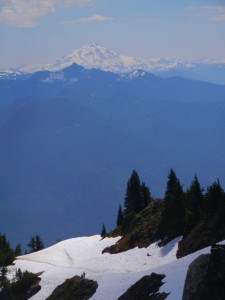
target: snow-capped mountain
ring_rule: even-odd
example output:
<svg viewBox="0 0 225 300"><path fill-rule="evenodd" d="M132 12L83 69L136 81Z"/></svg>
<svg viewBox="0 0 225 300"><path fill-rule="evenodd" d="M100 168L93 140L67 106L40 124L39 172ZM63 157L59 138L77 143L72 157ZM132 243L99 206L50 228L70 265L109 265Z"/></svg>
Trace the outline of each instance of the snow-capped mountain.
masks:
<svg viewBox="0 0 225 300"><path fill-rule="evenodd" d="M89 69L94 68L100 69L105 71L109 71L119 73L124 73L140 69L148 71L155 70L165 70L183 65L180 61L176 60L158 59L150 59L146 60L129 56L117 54L116 52L107 49L97 44L93 43L74 50L71 54L65 56L55 62L55 63L44 66L44 69L53 70L57 70L62 69L69 66L74 63L75 63Z"/></svg>
<svg viewBox="0 0 225 300"><path fill-rule="evenodd" d="M19 78L26 77L29 75L25 72L20 71L12 69L10 69L6 70L0 71L0 80L15 80Z"/></svg>
<svg viewBox="0 0 225 300"><path fill-rule="evenodd" d="M75 50L71 53L62 57L54 62L53 63L34 67L30 65L18 68L19 71L12 72L12 70L6 71L0 73L0 80L14 76L16 80L18 77L18 72L27 73L32 73L45 70L52 71L58 71L70 66L75 63L87 69L95 68L100 70L123 74L139 70L152 73L163 77L182 76L191 79L207 81L218 84L225 84L225 60L217 61L213 61L208 59L196 61L184 61L176 59L153 58L145 59L128 56L119 54L95 43L92 43ZM133 77L134 74L130 75Z"/></svg>

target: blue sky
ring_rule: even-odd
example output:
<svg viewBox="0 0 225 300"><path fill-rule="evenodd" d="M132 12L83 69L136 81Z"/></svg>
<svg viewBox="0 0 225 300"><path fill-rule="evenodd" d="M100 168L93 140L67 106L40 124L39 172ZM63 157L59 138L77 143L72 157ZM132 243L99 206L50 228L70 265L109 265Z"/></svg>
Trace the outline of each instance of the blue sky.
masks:
<svg viewBox="0 0 225 300"><path fill-rule="evenodd" d="M225 59L225 1L179 0L0 0L0 33L1 37L0 60L0 69L19 66L25 64L37 65L54 62L58 58L69 53L85 44L95 42L118 53L146 58L162 57L167 58L176 58L189 60L203 58L217 59Z"/></svg>

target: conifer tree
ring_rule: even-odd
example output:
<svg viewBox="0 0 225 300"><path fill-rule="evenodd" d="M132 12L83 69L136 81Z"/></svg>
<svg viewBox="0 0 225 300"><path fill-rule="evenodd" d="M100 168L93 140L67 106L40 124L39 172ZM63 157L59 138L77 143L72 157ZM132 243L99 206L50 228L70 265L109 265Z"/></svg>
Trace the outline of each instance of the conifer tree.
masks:
<svg viewBox="0 0 225 300"><path fill-rule="evenodd" d="M167 188L165 193L164 202L165 207L162 215L162 219L160 228L162 236L166 237L169 239L173 238L179 235L183 234L184 229L185 225L185 210L184 193L181 185L174 171L171 168L169 175L168 174Z"/></svg>
<svg viewBox="0 0 225 300"><path fill-rule="evenodd" d="M134 170L133 171L129 180L128 179L127 187L124 204L125 210L125 218L130 215L134 214L141 211L142 210L144 206L143 204L143 200L141 186L139 177L138 173Z"/></svg>
<svg viewBox="0 0 225 300"><path fill-rule="evenodd" d="M9 241L7 241L5 233L4 235L0 234L0 266L7 266L11 264L15 258L14 250L11 247Z"/></svg>
<svg viewBox="0 0 225 300"><path fill-rule="evenodd" d="M20 256L22 253L21 246L19 243L16 247L14 253L15 251L15 256Z"/></svg>
<svg viewBox="0 0 225 300"><path fill-rule="evenodd" d="M7 287L9 284L9 280L7 278L7 273L8 271L6 267L4 266L3 266L0 271L0 290Z"/></svg>
<svg viewBox="0 0 225 300"><path fill-rule="evenodd" d="M16 278L17 280L21 280L22 276L22 272L20 268L16 271Z"/></svg>
<svg viewBox="0 0 225 300"><path fill-rule="evenodd" d="M35 235L37 236L33 236L28 244L29 249L30 247L30 252L34 252L44 249L44 244L42 240L39 235Z"/></svg>
<svg viewBox="0 0 225 300"><path fill-rule="evenodd" d="M225 205L225 194L220 184L220 183L218 179L217 181L213 182L211 186L207 188L207 191L205 195L205 206L206 216L209 217L214 215L219 209L224 207Z"/></svg>
<svg viewBox="0 0 225 300"><path fill-rule="evenodd" d="M27 246L31 249L30 250L31 253L36 251L36 248L35 237L31 237L31 239Z"/></svg>
<svg viewBox="0 0 225 300"><path fill-rule="evenodd" d="M122 208L122 207L120 204L119 206L117 218L117 227L122 226L123 226L124 222L124 214Z"/></svg>
<svg viewBox="0 0 225 300"><path fill-rule="evenodd" d="M36 251L38 251L44 249L44 244L42 240L39 235L36 235L35 240Z"/></svg>
<svg viewBox="0 0 225 300"><path fill-rule="evenodd" d="M195 175L194 179L186 193L187 204L188 214L187 222L187 226L189 230L193 228L199 221L203 216L204 208L204 201L203 190L200 185L200 184L196 175Z"/></svg>
<svg viewBox="0 0 225 300"><path fill-rule="evenodd" d="M103 224L102 228L101 235L102 238L106 237L107 234L105 225Z"/></svg>

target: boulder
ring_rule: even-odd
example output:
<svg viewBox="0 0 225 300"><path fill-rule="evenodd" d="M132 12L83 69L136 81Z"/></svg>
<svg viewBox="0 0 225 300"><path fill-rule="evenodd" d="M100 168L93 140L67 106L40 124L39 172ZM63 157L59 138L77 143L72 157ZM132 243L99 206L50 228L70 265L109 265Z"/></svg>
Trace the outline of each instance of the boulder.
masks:
<svg viewBox="0 0 225 300"><path fill-rule="evenodd" d="M214 300L212 299L221 300L225 300L225 284L224 286L225 278L225 245L218 245L216 244L211 247L211 254L201 255L191 263L188 269L184 288L182 300Z"/></svg>
<svg viewBox="0 0 225 300"><path fill-rule="evenodd" d="M96 292L98 285L95 281L87 279L83 279L79 276L75 276L74 278L68 279L62 284L57 287L53 292L46 300L86 300L92 297L92 295Z"/></svg>
<svg viewBox="0 0 225 300"><path fill-rule="evenodd" d="M160 293L158 292L160 288L163 284L162 280L165 278L165 275L161 274L152 273L151 275L147 276L145 276L142 278L128 289L123 295L118 298L118 300L141 300L139 299L145 300L149 299L150 300L162 300L166 299L169 294L164 292Z"/></svg>

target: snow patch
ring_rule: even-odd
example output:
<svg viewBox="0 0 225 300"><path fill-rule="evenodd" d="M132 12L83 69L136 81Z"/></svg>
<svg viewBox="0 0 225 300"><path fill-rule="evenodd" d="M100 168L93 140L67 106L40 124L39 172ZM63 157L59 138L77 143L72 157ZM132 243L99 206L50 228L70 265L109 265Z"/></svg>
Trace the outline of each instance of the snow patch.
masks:
<svg viewBox="0 0 225 300"><path fill-rule="evenodd" d="M160 248L156 242L145 248L137 248L117 254L111 255L108 253L102 254L103 249L116 243L121 237L103 239L98 235L95 236L76 238L63 241L41 251L18 257L14 265L9 268L11 272L17 268L34 272L44 272L41 276L42 279L40 283L42 287L39 293L32 297L32 300L39 300L46 299L59 284L63 283L65 279L70 278L76 275L80 275L85 271L87 279L92 279L97 281L99 286L96 292L91 299L98 300L106 299L106 294L108 300L115 300L121 295L133 284L144 276L149 275L153 272L167 275L164 280L165 284L161 287L161 291L170 292L168 299L173 300L181 299L185 279L188 266L198 256L203 253L209 253L210 247L204 249L180 259L176 259L176 252L180 238L176 238L164 247Z"/></svg>

